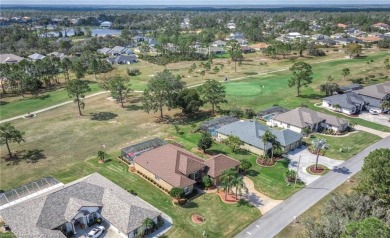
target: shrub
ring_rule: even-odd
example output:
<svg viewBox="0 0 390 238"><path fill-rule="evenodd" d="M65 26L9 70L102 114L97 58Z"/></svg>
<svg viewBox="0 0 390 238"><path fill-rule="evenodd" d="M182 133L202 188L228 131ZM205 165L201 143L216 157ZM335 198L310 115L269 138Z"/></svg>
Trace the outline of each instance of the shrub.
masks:
<svg viewBox="0 0 390 238"><path fill-rule="evenodd" d="M130 76L137 76L141 74L140 70L138 68L135 68L131 69L127 69L127 74Z"/></svg>
<svg viewBox="0 0 390 238"><path fill-rule="evenodd" d="M362 84L363 82L363 78L358 78L356 79L351 79L352 82L358 84Z"/></svg>
<svg viewBox="0 0 390 238"><path fill-rule="evenodd" d="M253 109L249 108L246 108L244 112L245 116L247 119L251 119L256 115Z"/></svg>
<svg viewBox="0 0 390 238"><path fill-rule="evenodd" d="M169 191L170 196L175 198L177 199L184 198L185 192L184 194L184 190L183 188L175 187L173 188L172 188L170 192Z"/></svg>
<svg viewBox="0 0 390 238"><path fill-rule="evenodd" d="M252 165L247 159L243 159L241 162L240 167L243 171L246 171L252 167Z"/></svg>
<svg viewBox="0 0 390 238"><path fill-rule="evenodd" d="M286 180L289 182L293 182L295 180L296 176L296 171L292 170L288 170L287 172L286 170L285 177L286 175Z"/></svg>
<svg viewBox="0 0 390 238"><path fill-rule="evenodd" d="M240 118L244 115L244 111L239 107L233 106L230 110L230 116L238 118Z"/></svg>
<svg viewBox="0 0 390 238"><path fill-rule="evenodd" d="M208 188L212 186L212 182L211 178L207 175L205 175L202 179L203 185L206 187L204 188Z"/></svg>

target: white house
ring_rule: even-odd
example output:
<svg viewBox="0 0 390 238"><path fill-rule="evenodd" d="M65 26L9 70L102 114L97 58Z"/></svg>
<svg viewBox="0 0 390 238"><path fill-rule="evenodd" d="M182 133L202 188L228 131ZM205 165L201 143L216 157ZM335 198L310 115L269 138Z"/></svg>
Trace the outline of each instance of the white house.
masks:
<svg viewBox="0 0 390 238"><path fill-rule="evenodd" d="M112 27L112 23L108 21L105 21L101 23L100 26L100 27L107 28L111 28Z"/></svg>
<svg viewBox="0 0 390 238"><path fill-rule="evenodd" d="M303 35L297 32L289 32L291 33L287 33L286 36L286 37L292 39L299 38L303 37L301 36Z"/></svg>
<svg viewBox="0 0 390 238"><path fill-rule="evenodd" d="M310 109L306 108L296 108L296 109L283 113L277 115L268 122L269 125L283 128L292 130L296 132L301 133L303 129L307 128L314 132L320 131L324 129L330 129L336 132L341 132L345 131L348 127L348 123L346 120L330 115L314 111Z"/></svg>

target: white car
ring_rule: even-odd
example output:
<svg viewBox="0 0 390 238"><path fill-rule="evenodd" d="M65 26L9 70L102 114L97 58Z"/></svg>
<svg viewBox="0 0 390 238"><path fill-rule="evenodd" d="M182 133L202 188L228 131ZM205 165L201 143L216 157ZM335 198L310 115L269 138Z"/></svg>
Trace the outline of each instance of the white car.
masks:
<svg viewBox="0 0 390 238"><path fill-rule="evenodd" d="M379 113L380 112L374 109L370 109L369 112L373 115L378 115Z"/></svg>
<svg viewBox="0 0 390 238"><path fill-rule="evenodd" d="M102 226L98 226L94 227L88 234L87 237L90 238L98 238L105 230L106 229Z"/></svg>

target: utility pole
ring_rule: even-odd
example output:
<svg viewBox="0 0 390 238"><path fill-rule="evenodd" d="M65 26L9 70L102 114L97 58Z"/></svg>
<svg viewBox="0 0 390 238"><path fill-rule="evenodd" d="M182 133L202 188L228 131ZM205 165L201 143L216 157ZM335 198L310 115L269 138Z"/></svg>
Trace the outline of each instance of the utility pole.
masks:
<svg viewBox="0 0 390 238"><path fill-rule="evenodd" d="M297 168L297 170L295 178L294 189L296 186L298 176L299 168L301 159L301 155L300 154Z"/></svg>

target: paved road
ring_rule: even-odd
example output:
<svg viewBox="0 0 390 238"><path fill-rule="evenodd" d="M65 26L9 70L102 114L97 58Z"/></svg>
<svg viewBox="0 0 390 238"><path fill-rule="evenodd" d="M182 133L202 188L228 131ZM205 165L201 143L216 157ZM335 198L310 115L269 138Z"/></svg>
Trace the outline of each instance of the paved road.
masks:
<svg viewBox="0 0 390 238"><path fill-rule="evenodd" d="M361 170L365 157L372 151L379 148L390 148L390 135L380 141L368 147L361 152L342 164L336 169L328 173L305 188L295 194L274 208L250 225L236 236L238 238L246 238L250 237L257 238L270 238L276 235L294 220L294 216L298 217L300 215L313 205L347 180L351 176Z"/></svg>

